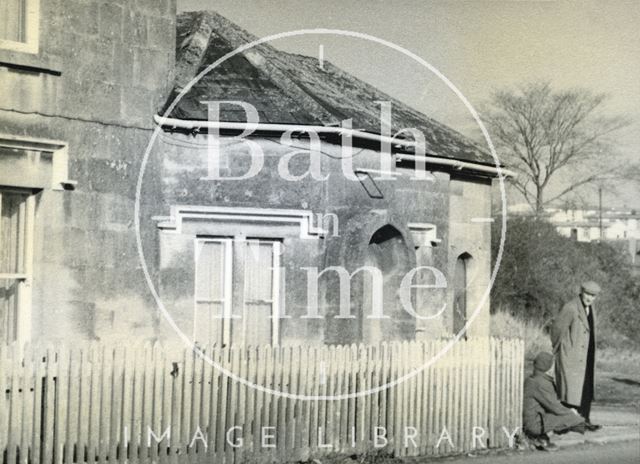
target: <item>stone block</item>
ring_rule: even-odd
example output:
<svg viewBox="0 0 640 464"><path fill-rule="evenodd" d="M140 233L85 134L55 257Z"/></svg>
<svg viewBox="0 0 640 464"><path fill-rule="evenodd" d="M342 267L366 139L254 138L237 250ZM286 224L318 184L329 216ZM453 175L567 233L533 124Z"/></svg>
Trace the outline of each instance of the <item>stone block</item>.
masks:
<svg viewBox="0 0 640 464"><path fill-rule="evenodd" d="M101 215L101 211L102 203L97 195L86 192L74 192L73 194L65 195L63 199L63 206L65 222L68 227L78 228L89 231L98 229Z"/></svg>
<svg viewBox="0 0 640 464"><path fill-rule="evenodd" d="M71 155L69 161L69 174L70 178L78 181L78 186L76 190L80 190L81 191L87 188L87 184L88 176L86 160L79 154L77 148L71 148ZM70 147L74 147L71 144Z"/></svg>
<svg viewBox="0 0 640 464"><path fill-rule="evenodd" d="M124 9L123 6L110 2L108 3L104 3L99 6L99 32L102 37L109 37L121 41L123 37Z"/></svg>
<svg viewBox="0 0 640 464"><path fill-rule="evenodd" d="M0 89L2 89L3 100L1 104L3 108L14 109L25 112L54 112L57 105L59 85L59 81L56 76L28 74L23 72L5 68L0 68Z"/></svg>
<svg viewBox="0 0 640 464"><path fill-rule="evenodd" d="M65 81L62 99L61 112L65 114L71 114L75 117L100 121L119 121L120 117L120 87L112 83L93 81L82 81L78 79L69 79Z"/></svg>
<svg viewBox="0 0 640 464"><path fill-rule="evenodd" d="M88 240L87 231L77 228L68 226L63 229L58 231L49 231L49 236L52 244L58 242L61 246L57 249L58 253L55 253L54 250L49 250L50 256L45 257L52 260L50 261L60 263L69 269L77 270L86 266L88 262L88 255L87 248Z"/></svg>
<svg viewBox="0 0 640 464"><path fill-rule="evenodd" d="M86 42L81 48L80 54L76 55L75 66L72 75L74 75L83 82L92 81L99 81L109 83L116 83L120 81L115 63L120 59L115 52L114 40L108 38L96 37L96 38Z"/></svg>
<svg viewBox="0 0 640 464"><path fill-rule="evenodd" d="M154 341L156 337L157 316L151 307L139 295L127 294L115 298L111 297L98 300L95 306L96 331L95 335L101 341L107 343L128 343L132 340L141 341Z"/></svg>
<svg viewBox="0 0 640 464"><path fill-rule="evenodd" d="M118 77L118 82L125 88L129 88L134 85L134 48L128 43L124 42L121 46L116 48L116 58L114 66L114 73L116 73Z"/></svg>
<svg viewBox="0 0 640 464"><path fill-rule="evenodd" d="M137 87L131 87L123 89L122 96L122 113L123 121L127 123L145 127L151 127L155 103L155 95L145 88Z"/></svg>
<svg viewBox="0 0 640 464"><path fill-rule="evenodd" d="M164 92L167 85L168 78L171 74L170 65L171 63L169 54L163 51L155 50L149 50L141 48L134 49L134 69L133 78L136 86L161 93Z"/></svg>
<svg viewBox="0 0 640 464"><path fill-rule="evenodd" d="M133 128L128 128L109 126L97 131L96 145L91 153L92 158L96 158L112 160L121 160L128 161L142 156L143 145L148 139L146 132Z"/></svg>
<svg viewBox="0 0 640 464"><path fill-rule="evenodd" d="M131 7L139 11L158 16L163 16L168 15L171 11L172 3L175 10L175 0L135 0L135 4Z"/></svg>
<svg viewBox="0 0 640 464"><path fill-rule="evenodd" d="M123 160L93 159L87 159L87 166L90 175L90 182L89 187L92 191L101 192L118 192L122 194L129 194L130 191L135 189L135 174L131 167L131 163Z"/></svg>
<svg viewBox="0 0 640 464"><path fill-rule="evenodd" d="M160 50L165 51L171 50L175 48L175 20L165 18L153 17L149 16L148 19L148 43L149 47Z"/></svg>
<svg viewBox="0 0 640 464"><path fill-rule="evenodd" d="M67 340L71 338L75 340L86 340L88 331L86 323L88 314L84 313L78 314L77 310L82 299L82 288L85 281L83 269L70 269L57 263L55 264L42 264L39 268L42 277L55 275L55 279L40 278L34 294L33 306L35 339L42 341Z"/></svg>
<svg viewBox="0 0 640 464"><path fill-rule="evenodd" d="M133 226L133 217L134 209L133 200L127 198L117 193L111 194L103 194L102 199L104 206L99 222L104 230L122 231L127 231Z"/></svg>
<svg viewBox="0 0 640 464"><path fill-rule="evenodd" d="M148 35L147 28L148 18L141 12L133 10L126 10L124 14L123 41L127 45L132 46L145 47L147 44Z"/></svg>
<svg viewBox="0 0 640 464"><path fill-rule="evenodd" d="M95 36L100 32L99 23L99 15L97 9L97 4L93 2L84 2L72 1L64 6L62 17L65 25L73 32L83 35Z"/></svg>

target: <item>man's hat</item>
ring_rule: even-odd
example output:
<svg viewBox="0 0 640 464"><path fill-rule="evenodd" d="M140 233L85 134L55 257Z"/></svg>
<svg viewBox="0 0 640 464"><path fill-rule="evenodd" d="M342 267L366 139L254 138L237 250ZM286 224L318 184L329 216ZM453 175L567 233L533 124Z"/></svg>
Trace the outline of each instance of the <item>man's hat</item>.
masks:
<svg viewBox="0 0 640 464"><path fill-rule="evenodd" d="M547 352L540 352L536 357L534 361L534 369L544 372L548 371L552 367L554 358L553 355Z"/></svg>
<svg viewBox="0 0 640 464"><path fill-rule="evenodd" d="M592 295L596 295L600 293L601 289L601 288L596 282L592 281L587 281L583 283L582 282L581 289L583 292L588 293Z"/></svg>

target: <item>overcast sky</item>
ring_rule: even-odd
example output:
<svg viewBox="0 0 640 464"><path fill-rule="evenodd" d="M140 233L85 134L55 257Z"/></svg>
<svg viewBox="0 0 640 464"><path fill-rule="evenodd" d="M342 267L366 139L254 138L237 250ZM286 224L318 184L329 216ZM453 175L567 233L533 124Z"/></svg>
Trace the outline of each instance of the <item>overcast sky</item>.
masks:
<svg viewBox="0 0 640 464"><path fill-rule="evenodd" d="M178 0L179 11L208 9L216 11L259 37L296 29L329 28L363 32L392 42L413 52L434 66L459 88L473 106L481 105L496 89L532 81L547 80L558 88L581 87L611 95L608 108L612 114L623 114L633 118L633 124L620 134L620 144L628 159L638 159L640 155L640 0L560 1L503 1L333 0L311 1L276 0L268 1L222 0ZM322 43L325 59L410 105L466 134L474 134L474 126L465 107L446 86L426 69L403 55L381 45L354 38L307 35L274 41L271 45L284 50L317 57ZM607 203L640 207L640 200L635 188L628 186L620 200L613 196L604 199Z"/></svg>

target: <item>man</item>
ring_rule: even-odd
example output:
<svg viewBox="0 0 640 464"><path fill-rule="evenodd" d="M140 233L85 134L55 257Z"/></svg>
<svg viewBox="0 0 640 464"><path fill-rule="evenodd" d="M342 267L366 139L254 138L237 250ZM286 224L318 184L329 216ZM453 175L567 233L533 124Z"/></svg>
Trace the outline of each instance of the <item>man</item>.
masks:
<svg viewBox="0 0 640 464"><path fill-rule="evenodd" d="M563 406L558 398L553 379L547 372L553 367L553 354L542 352L537 355L534 361L534 372L524 383L523 425L525 433L533 440L537 448L551 450L556 447L550 443L547 433L554 432L559 434L569 431L584 433L586 426L584 418L579 415L576 410Z"/></svg>
<svg viewBox="0 0 640 464"><path fill-rule="evenodd" d="M602 426L591 424L590 417L591 404L594 396L595 334L595 314L593 303L601 290L599 285L591 280L582 284L579 297L565 304L554 320L550 332L555 358L555 373L559 397L565 405L575 409L585 418L588 431L598 430Z"/></svg>

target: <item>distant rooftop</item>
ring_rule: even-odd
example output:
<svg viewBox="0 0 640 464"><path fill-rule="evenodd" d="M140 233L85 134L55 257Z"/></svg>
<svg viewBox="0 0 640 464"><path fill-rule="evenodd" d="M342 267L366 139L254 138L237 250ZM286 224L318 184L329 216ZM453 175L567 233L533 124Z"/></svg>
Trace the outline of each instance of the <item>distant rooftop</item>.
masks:
<svg viewBox="0 0 640 464"><path fill-rule="evenodd" d="M598 206L586 205L581 207L562 207L558 206L545 208L543 215L547 217L580 217L587 221L598 220L600 214ZM635 209L623 209L610 207L602 209L602 217L606 220L617 220L640 219L640 211ZM509 213L522 216L533 215L533 211L530 205L523 203L513 204L509 206Z"/></svg>
<svg viewBox="0 0 640 464"><path fill-rule="evenodd" d="M262 123L338 126L343 119L353 119L353 128L374 133L380 133L380 106L375 101L390 101L392 105L392 125L393 133L402 128L416 128L425 135L428 154L443 157L486 164L495 164L490 155L468 138L338 68L326 60L320 68L318 59L280 51L268 44L261 44L227 60L196 83L174 108L169 117L186 120L207 120L207 107L199 102L209 100L238 100L250 103L257 109ZM215 12L184 12L177 17L177 44L175 85L169 102L201 71L221 57L247 43L256 40L254 36ZM221 122L244 122L246 118L242 108L224 104L221 109Z"/></svg>

